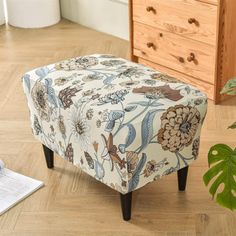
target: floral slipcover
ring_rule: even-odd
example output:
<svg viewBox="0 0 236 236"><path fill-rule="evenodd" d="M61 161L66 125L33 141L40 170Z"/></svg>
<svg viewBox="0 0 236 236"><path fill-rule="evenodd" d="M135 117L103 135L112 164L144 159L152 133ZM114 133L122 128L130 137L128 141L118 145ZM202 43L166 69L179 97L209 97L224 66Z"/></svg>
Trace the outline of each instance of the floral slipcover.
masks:
<svg viewBox="0 0 236 236"><path fill-rule="evenodd" d="M130 192L164 176L176 171L188 165L197 158L199 148L201 127L205 118L207 105L207 96L195 88L144 66L110 55L91 55L87 56L74 58L33 70L22 76L23 84L29 107L33 134L43 144L93 177L112 188L124 194Z"/></svg>

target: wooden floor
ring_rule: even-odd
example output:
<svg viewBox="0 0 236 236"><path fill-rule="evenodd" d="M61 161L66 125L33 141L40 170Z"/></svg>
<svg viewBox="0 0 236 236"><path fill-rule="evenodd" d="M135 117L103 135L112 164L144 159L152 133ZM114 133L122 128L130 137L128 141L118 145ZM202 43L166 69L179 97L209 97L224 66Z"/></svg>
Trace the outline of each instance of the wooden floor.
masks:
<svg viewBox="0 0 236 236"><path fill-rule="evenodd" d="M32 236L97 235L128 236L155 235L162 236L187 235L232 236L236 235L236 214L219 207L211 198L203 184L202 177L207 168L207 153L210 146L216 143L224 142L235 147L236 141L236 133L225 128L236 119L236 99L232 99L216 107L210 100L209 105L209 111L203 128L200 157L190 169L187 191L183 194L177 191L176 175L172 174L139 190L134 192L133 207L133 219L129 222L122 221L120 210L119 194L85 174L60 158L56 158L56 170L48 170L45 165L41 146L31 135L25 98L22 91L21 76L24 72L36 67L70 57L87 54L98 53L111 53L126 58L128 57L128 42L80 26L69 22L64 21L53 27L37 30L26 30L0 26L0 158L4 160L9 168L30 176L44 181L46 186L18 205L0 217L0 236Z"/></svg>

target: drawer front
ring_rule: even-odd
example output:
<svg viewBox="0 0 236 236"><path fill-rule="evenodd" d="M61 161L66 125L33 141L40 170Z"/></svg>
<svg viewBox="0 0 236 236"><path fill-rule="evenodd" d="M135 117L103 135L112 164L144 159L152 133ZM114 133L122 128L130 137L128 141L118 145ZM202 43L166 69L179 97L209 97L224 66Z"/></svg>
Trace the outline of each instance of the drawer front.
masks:
<svg viewBox="0 0 236 236"><path fill-rule="evenodd" d="M216 45L217 14L217 6L201 2L194 0L133 0L133 19L134 21L142 23L186 37L210 44Z"/></svg>
<svg viewBox="0 0 236 236"><path fill-rule="evenodd" d="M175 34L174 34L160 30L154 28L140 23L134 22L133 27L134 27L133 50L134 55L153 62L167 67L197 78L201 80L206 81L209 83L214 84L215 66L215 56L216 52L215 47L207 44L184 38Z"/></svg>
<svg viewBox="0 0 236 236"><path fill-rule="evenodd" d="M167 74L184 82L188 84L190 84L194 86L200 90L206 93L209 99L213 100L215 99L214 94L214 85L204 82L200 81L195 78L191 77L181 73L168 68L151 62L141 58L139 58L137 59L138 63L139 63L152 68L162 73L163 73Z"/></svg>

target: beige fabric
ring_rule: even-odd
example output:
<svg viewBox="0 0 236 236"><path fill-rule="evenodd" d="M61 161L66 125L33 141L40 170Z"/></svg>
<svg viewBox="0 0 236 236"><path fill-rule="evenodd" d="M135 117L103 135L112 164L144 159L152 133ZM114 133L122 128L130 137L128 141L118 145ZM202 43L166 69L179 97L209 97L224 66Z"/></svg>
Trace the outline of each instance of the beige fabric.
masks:
<svg viewBox="0 0 236 236"><path fill-rule="evenodd" d="M151 69L110 55L91 55L71 59L30 71L23 76L23 84L29 107L33 133L40 142L93 177L112 188L122 193L130 192L188 165L197 158L200 140L200 130L206 114L207 102L207 96L195 88Z"/></svg>

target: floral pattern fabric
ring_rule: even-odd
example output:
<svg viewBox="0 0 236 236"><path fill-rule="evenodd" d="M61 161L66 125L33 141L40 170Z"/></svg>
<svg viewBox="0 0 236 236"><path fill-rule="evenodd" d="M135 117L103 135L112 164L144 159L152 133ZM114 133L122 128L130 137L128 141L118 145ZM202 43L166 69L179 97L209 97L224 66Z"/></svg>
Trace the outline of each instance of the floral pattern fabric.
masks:
<svg viewBox="0 0 236 236"><path fill-rule="evenodd" d="M197 89L176 79L148 68L111 55L91 55L67 60L30 71L23 76L23 85L29 108L33 134L39 141L65 159L71 162L93 177L112 188L122 193L130 192L164 176L180 169L188 165L198 157L201 128L206 114L207 104L207 96Z"/></svg>

